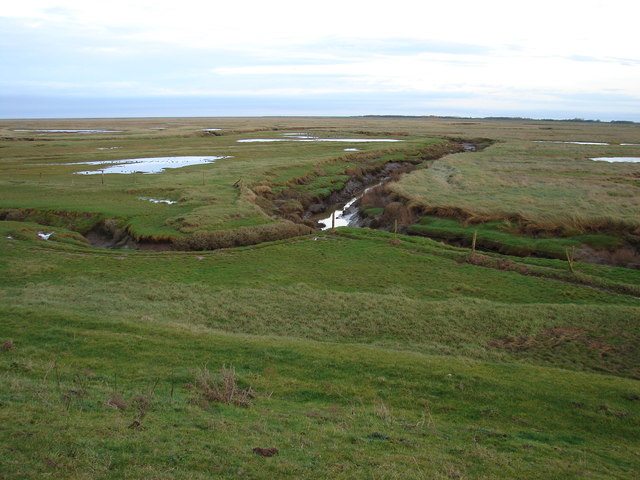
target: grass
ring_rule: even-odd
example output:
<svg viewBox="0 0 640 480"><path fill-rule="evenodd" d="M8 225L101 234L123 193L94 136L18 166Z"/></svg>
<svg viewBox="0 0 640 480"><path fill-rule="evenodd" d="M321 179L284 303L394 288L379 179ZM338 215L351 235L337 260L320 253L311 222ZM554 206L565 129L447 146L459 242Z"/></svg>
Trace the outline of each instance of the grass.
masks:
<svg viewBox="0 0 640 480"><path fill-rule="evenodd" d="M35 128L31 122L17 121L0 129L0 144L2 155L0 165L0 210L24 210L50 216L66 212L74 214L95 213L94 221L98 222L103 218L118 218L123 220L134 237L144 239L178 238L199 231L227 231L242 226L260 225L272 221L239 184L246 186L258 184L266 179L270 183L287 185L323 166L315 175L315 182L307 188L316 197L326 195L341 187L346 179L345 170L356 166L364 159L379 158L387 153L376 153L380 144L358 144L362 152L350 154L344 152L346 144L286 142L270 143L237 143L237 140L255 137L270 138L282 134L279 130L258 133L242 133L225 130L223 135L204 135L196 125L188 127L172 126L166 120L167 130L159 131L135 122L124 122L120 134L43 134L14 132L13 129ZM83 169L73 163L100 160L162 156L182 156L186 155L211 155L230 156L212 164L171 169L162 174L144 175L73 175L75 171ZM405 136L394 148L402 150L443 142L439 140ZM309 132L325 137L355 136L350 131L313 130ZM177 201L176 205L153 204L138 197L155 195ZM115 145L121 148L114 150L97 150ZM51 128L48 122L42 128Z"/></svg>
<svg viewBox="0 0 640 480"><path fill-rule="evenodd" d="M413 172L391 187L392 191L429 212L451 212L455 215L482 220L515 220L523 227L531 231L559 232L564 234L597 233L614 233L617 228L630 232L640 228L637 212L640 208L640 189L627 181L635 178L637 167L631 163L612 164L592 161L588 157L607 156L638 156L637 147L576 145L533 143L534 138L526 140L506 140L479 153L454 155L435 162L432 168ZM615 127L611 127L611 139L615 137Z"/></svg>
<svg viewBox="0 0 640 480"><path fill-rule="evenodd" d="M15 348L2 354L2 434L12 434L2 442L5 475L12 478L47 474L56 478L116 478L126 475L130 478L196 478L236 476L294 478L351 478L355 476L419 478L449 478L454 475L487 478L568 478L587 473L603 478L632 478L638 462L627 447L637 441L637 382L617 377L522 365L471 360L454 356L435 356L380 348L263 336L225 334L205 326L156 323L153 319L129 319L88 309L80 313L24 307L4 311L6 334L15 337ZM193 402L193 391L183 385L195 382L204 365L213 370L232 363L235 367L241 388L250 388L257 393L249 408ZM255 448L277 448L280 454L267 461L251 452ZM142 420L134 399L145 396L149 405ZM115 394L128 406L121 408L111 406Z"/></svg>
<svg viewBox="0 0 640 480"><path fill-rule="evenodd" d="M455 219L446 219L431 217L424 217L415 225L410 226L408 230L410 233L449 240L462 241L466 246L471 246L473 237L476 231L477 247L486 248L517 256L539 256L562 259L566 258L566 250L570 248L579 248L586 245L595 249L604 249L613 251L622 246L623 242L620 237L602 234L573 235L563 238L531 238L518 233L518 229L508 222L488 222L477 225L471 225Z"/></svg>
<svg viewBox="0 0 640 480"><path fill-rule="evenodd" d="M531 139L551 139L631 141L636 127L532 122L487 122L423 119L241 119L6 121L0 126L0 192L13 220L0 222L0 478L182 478L571 479L576 478L633 479L640 468L637 446L640 442L640 271L575 261L573 274L564 260L472 252L426 238L346 227L237 248L192 252L111 251L92 248L78 232L100 221L112 228L129 228L134 234L209 240L278 224L255 200L248 188L271 192L282 208L297 210L300 199L276 197L287 189L333 189L354 160L343 156L344 144L236 144L235 139L307 130L329 136L401 134L408 147L392 153L364 144L359 167L368 168L386 155L421 161L419 150L435 144L432 136L494 138L504 142L476 154L454 155L435 163L477 158ZM216 153L234 149L234 159L208 166L137 178L78 179L54 165L42 179L26 165L126 153L94 149L115 145L142 155ZM481 241L517 242L522 230L438 219L423 224L464 237L477 228ZM38 136L14 133L13 128L109 128L126 130L115 136ZM575 234L535 248L557 248L564 241L590 242L593 248L610 248L610 237L579 237ZM179 200L177 205L157 205L136 199L141 196ZM224 128L222 136L203 135L197 128ZM403 186L422 170L401 177ZM53 233L47 242L37 232ZM168 130L148 131L159 124Z"/></svg>

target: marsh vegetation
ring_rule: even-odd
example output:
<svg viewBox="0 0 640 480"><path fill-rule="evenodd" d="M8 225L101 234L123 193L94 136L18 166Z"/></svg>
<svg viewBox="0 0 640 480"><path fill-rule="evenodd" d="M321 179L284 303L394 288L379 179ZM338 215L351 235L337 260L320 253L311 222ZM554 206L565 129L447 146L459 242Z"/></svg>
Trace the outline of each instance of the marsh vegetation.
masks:
<svg viewBox="0 0 640 480"><path fill-rule="evenodd" d="M0 478L396 478L411 479L634 478L640 466L635 447L640 441L640 270L620 267L636 263L640 220L638 164L595 162L596 157L638 156L638 125L559 122L365 118L196 119L3 121L0 131L0 297ZM160 156L216 156L217 161L146 174L75 175L77 163ZM362 218L376 229L343 227L321 232L309 213L356 194L382 174L388 182L363 194L358 207ZM242 142L238 140L282 138L284 134L322 138L397 139L402 142L357 142L357 153L343 142ZM167 247L167 251L94 248L85 237L100 234L129 247ZM17 130L85 130L93 132L30 132ZM469 141L481 148L462 152Z"/></svg>

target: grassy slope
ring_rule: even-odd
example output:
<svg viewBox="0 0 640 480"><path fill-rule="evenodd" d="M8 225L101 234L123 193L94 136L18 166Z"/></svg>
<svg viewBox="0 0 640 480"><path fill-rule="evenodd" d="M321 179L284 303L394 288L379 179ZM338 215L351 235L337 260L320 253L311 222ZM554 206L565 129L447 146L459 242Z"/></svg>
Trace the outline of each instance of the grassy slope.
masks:
<svg viewBox="0 0 640 480"><path fill-rule="evenodd" d="M33 238L38 226L5 223L1 243L3 336L14 340L16 348L0 353L0 430L4 478L19 478L50 474L55 478L204 478L208 476L262 478L572 478L585 474L606 478L630 478L640 466L631 446L638 442L639 388L637 379L640 306L635 298L571 284L456 262L460 251L423 239L400 237L400 244L390 243L388 234L345 229L340 236L306 237L265 246L197 254L95 251ZM236 366L242 386L251 385L259 394L250 408L205 403L185 387L205 365L213 372L224 364ZM279 456L263 459L250 451L254 446L279 448ZM129 405L121 411L107 404L116 394ZM528 338L523 350L507 339ZM20 239L7 239L18 227L24 230ZM144 412L140 427L127 428ZM640 283L631 275L626 282Z"/></svg>

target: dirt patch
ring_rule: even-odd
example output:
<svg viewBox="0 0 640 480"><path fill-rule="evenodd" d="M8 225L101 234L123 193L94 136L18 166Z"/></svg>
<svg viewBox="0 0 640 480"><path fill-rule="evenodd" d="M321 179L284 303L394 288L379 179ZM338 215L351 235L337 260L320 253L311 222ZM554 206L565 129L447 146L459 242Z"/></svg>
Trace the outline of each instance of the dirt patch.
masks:
<svg viewBox="0 0 640 480"><path fill-rule="evenodd" d="M269 448L255 447L254 449L253 447L253 452L261 456L266 457L270 457L279 454L279 450L276 448Z"/></svg>
<svg viewBox="0 0 640 480"><path fill-rule="evenodd" d="M137 249L139 250L148 251L161 252L173 250L172 242L168 241L158 241L156 242L152 241L142 240L138 242Z"/></svg>
<svg viewBox="0 0 640 480"><path fill-rule="evenodd" d="M555 348L574 343L582 344L588 348L597 351L602 358L608 356L616 351L615 347L594 336L590 330L585 328L569 326L558 326L560 327L543 328L540 333L534 336L507 337L489 341L488 345L494 348L502 349L514 353L537 349L542 349Z"/></svg>
<svg viewBox="0 0 640 480"><path fill-rule="evenodd" d="M617 266L636 269L640 269L640 249L631 245L626 245L613 251L605 250L601 249L597 250L585 245L576 252L576 260L579 261L591 263Z"/></svg>

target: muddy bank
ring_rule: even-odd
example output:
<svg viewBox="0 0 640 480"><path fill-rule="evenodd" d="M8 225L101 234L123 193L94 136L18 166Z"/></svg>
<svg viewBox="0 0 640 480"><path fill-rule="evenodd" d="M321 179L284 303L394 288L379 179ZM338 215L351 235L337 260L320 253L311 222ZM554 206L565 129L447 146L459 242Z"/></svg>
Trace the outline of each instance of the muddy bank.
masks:
<svg viewBox="0 0 640 480"><path fill-rule="evenodd" d="M352 178L347 182L342 190L336 191L326 198L309 206L303 215L303 219L310 220L315 223L314 227L331 226L327 223L334 213L336 217L340 215L355 214L352 221L348 225L357 226L355 222L359 221L358 206L359 199L370 189L398 178L401 174L411 172L419 166L410 162L388 162L381 170Z"/></svg>
<svg viewBox="0 0 640 480"><path fill-rule="evenodd" d="M107 219L100 222L91 230L83 235L91 245L98 248L111 249L135 250L156 251L156 252L173 250L173 245L171 241L167 240L163 240L135 239L130 233L124 224L114 219Z"/></svg>
<svg viewBox="0 0 640 480"><path fill-rule="evenodd" d="M387 183L398 180L401 175L419 168L428 168L430 164L425 164L424 160L435 160L451 153L474 152L481 150L490 145L492 141L485 139L464 140L460 139L447 139L451 142L449 148L436 155L430 155L417 161L391 161L376 169L365 174L355 175L350 178L343 189L334 192L330 195L309 205L302 216L303 221L317 228L328 228L334 226L345 226L364 227L380 229L389 226L389 221L384 222L384 217L376 218L361 213L362 198L371 190L378 187L383 188ZM400 230L406 228L407 218L404 223L400 221ZM390 219L390 223L396 228L395 219ZM386 202L383 208L390 202Z"/></svg>

